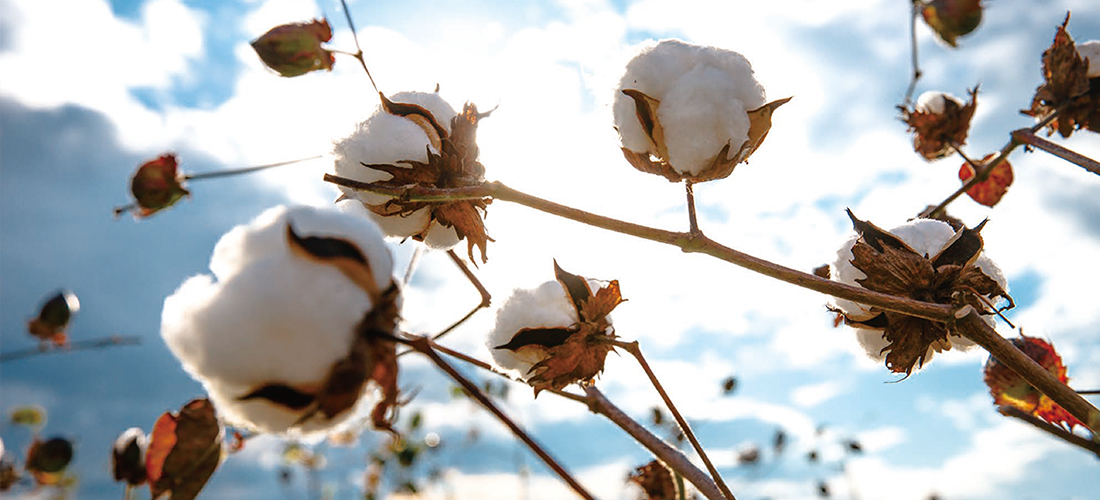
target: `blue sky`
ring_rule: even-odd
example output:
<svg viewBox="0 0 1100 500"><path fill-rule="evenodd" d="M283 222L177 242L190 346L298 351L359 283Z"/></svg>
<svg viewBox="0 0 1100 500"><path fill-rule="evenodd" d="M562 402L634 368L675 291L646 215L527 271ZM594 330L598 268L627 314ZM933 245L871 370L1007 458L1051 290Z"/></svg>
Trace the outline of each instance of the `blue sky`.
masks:
<svg viewBox="0 0 1100 500"><path fill-rule="evenodd" d="M276 204L328 204L337 192L319 179L331 166L320 160L256 176L193 183L193 197L147 221L113 220L110 209L127 201L129 176L139 163L171 149L192 173L324 154L376 105L366 80L350 60L338 60L335 71L287 81L264 70L246 43L276 24L326 15L334 22L336 47L353 46L336 2L287 0L240 2L153 0L142 2L0 0L0 281L0 351L34 346L24 327L44 296L63 286L78 293L83 307L70 333L74 340L116 333L142 336L142 346L37 357L0 365L0 411L35 403L50 411L45 434L74 438L80 498L118 498L122 489L109 480L107 451L116 434L133 425L148 429L159 414L201 394L158 336L162 300L191 275L206 272L210 253L221 234ZM668 36L740 51L750 59L770 98L796 96L780 110L766 144L729 179L696 187L704 232L736 248L806 271L831 260L850 229L843 208L889 228L956 189L956 159L927 164L914 155L894 109L909 82L907 8L902 1L868 0L831 5L813 0L779 3L561 0L537 2L351 2L368 62L383 91L430 90L438 83L445 99L499 108L478 130L486 176L545 198L657 227L685 228L681 189L632 170L620 155L606 103L634 44ZM498 304L515 288L550 280L552 257L572 272L621 281L626 302L614 314L619 335L639 341L740 498L815 499L815 482L824 478L842 498L853 484L862 498L925 499L932 491L947 499L1039 498L1084 499L1100 488L1093 457L996 415L979 377L984 355L948 352L903 383L864 356L849 331L832 328L824 298L703 257L574 225L500 201L489 208L490 260L479 272ZM1051 156L1016 153L1016 185L992 211L962 198L951 211L971 224L987 216L986 248L1006 273L1019 307L1011 316L1026 332L1051 339L1067 359L1074 388L1100 388L1100 315L1092 291L1100 272L1092 263L1100 250L1100 179ZM1100 39L1100 9L1086 0L1033 2L991 1L982 26L951 52L921 28L922 90L944 90L959 95L980 82L979 106L967 150L975 155L1001 147L1009 131L1030 124L1016 110L1026 107L1039 80L1039 57L1067 10L1074 11L1069 30L1077 40ZM438 461L448 469L446 491L460 498L520 498L514 442L485 414L449 397L448 383L419 360L404 363L402 387L422 389L413 407L425 410L426 426L444 437ZM572 404L516 386L507 404L600 498L634 498L621 479L647 455L612 426ZM444 254L427 254L405 298L409 331L436 332L478 301ZM276 481L279 442L264 437L225 462L204 494L209 498L270 498L282 495ZM658 400L628 358L612 356L598 385L628 412L643 419ZM365 452L382 438L367 433L360 449L333 449L322 478L346 498L354 498ZM847 474L799 458L817 446L814 429L824 423L831 432L820 439L860 438L867 452L849 461ZM793 436L786 459L758 470L734 467L735 452L750 443L766 444L780 426ZM488 360L483 341L495 314L488 310L450 336L450 345ZM530 498L563 498L562 487L528 456ZM23 450L30 434L4 422L0 431L9 452ZM1065 145L1100 158L1100 139L1080 133ZM741 384L733 398L720 396L720 381L733 374ZM481 429L477 444L463 444L471 426ZM400 266L411 249L394 244Z"/></svg>

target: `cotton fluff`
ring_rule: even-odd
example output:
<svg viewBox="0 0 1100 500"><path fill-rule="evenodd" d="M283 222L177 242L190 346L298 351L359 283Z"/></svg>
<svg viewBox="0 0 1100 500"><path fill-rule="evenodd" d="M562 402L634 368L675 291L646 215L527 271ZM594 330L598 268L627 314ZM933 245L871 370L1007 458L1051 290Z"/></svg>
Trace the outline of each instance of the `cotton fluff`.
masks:
<svg viewBox="0 0 1100 500"><path fill-rule="evenodd" d="M919 254L933 258L955 234L955 230L948 224L938 220L926 219L916 219L888 231L898 237ZM866 278L865 274L854 266L851 262L853 258L852 248L858 239L858 235L847 240L837 252L837 260L832 264L831 275L834 280L851 285L860 286L856 280ZM884 361L886 354L881 351L890 343L884 339L882 330L854 327L857 339L869 357L878 361ZM833 304L849 318L855 320L866 320L875 316L867 306L852 301L837 298ZM1007 292L1008 288L1007 282L1002 272L983 250L975 262L979 269L995 281ZM961 336L950 336L953 348L966 349L975 345L971 340ZM926 363L932 358L933 349L930 348L924 362ZM993 327L994 321L990 316L983 319Z"/></svg>
<svg viewBox="0 0 1100 500"><path fill-rule="evenodd" d="M404 166L400 161L415 161L424 163L428 161L427 150L431 149L434 154L440 152L430 146L429 139L424 130L409 118L388 113L380 106L348 136L335 143L334 150L336 175L362 182L374 182L390 179L388 173L366 167L362 164L388 164ZM371 212L371 216L388 237L406 238L420 233L431 224L424 241L429 247L446 250L454 247L460 240L454 228L445 227L432 220L429 208L424 208L406 216L397 216L384 217ZM393 102L419 105L429 111L440 125L449 133L452 118L457 115L452 106L435 93L413 92L400 92L389 98ZM345 187L340 187L346 197L371 205L380 205L391 199L386 196L358 191Z"/></svg>
<svg viewBox="0 0 1100 500"><path fill-rule="evenodd" d="M520 330L528 328L551 328L558 327L567 328L579 322L578 314L560 281L552 280L532 289L516 289L498 310L495 328L490 334L487 345L497 366L519 378L526 380L532 367L545 358L545 352L533 349L521 349L517 351L495 348L508 343ZM597 280L587 280L588 286L593 295L607 284ZM611 317L607 316L607 321L611 324Z"/></svg>
<svg viewBox="0 0 1100 500"><path fill-rule="evenodd" d="M297 428L292 426L302 415L262 399L236 400L257 388L274 383L316 390L324 381L333 363L347 356L354 338L356 326L373 305L365 292L332 265L312 261L292 253L287 236L288 223L299 237L340 238L356 246L368 261L377 286L384 291L392 281L393 262L382 235L373 222L332 209L273 207L248 224L239 226L224 235L215 247L210 265L213 275L200 274L187 280L164 303L161 331L163 338L189 374L204 385L219 414L227 423L259 431L297 435L318 434L339 425L351 415L369 411L371 397L360 397L355 407L329 420L317 414Z"/></svg>
<svg viewBox="0 0 1100 500"><path fill-rule="evenodd" d="M1076 49L1080 57L1084 59L1088 59L1088 68L1087 75L1090 79L1100 77L1100 41L1096 40L1090 40L1076 45Z"/></svg>
<svg viewBox="0 0 1100 500"><path fill-rule="evenodd" d="M947 101L951 101L959 107L963 107L964 103L957 97L949 93L938 91L926 91L918 97L915 107L916 110L924 113L943 114L945 111Z"/></svg>
<svg viewBox="0 0 1100 500"><path fill-rule="evenodd" d="M765 92L754 76L750 63L739 53L718 48L693 45L676 40L664 40L653 46L645 49L629 62L616 90L613 104L614 122L619 132L623 147L636 152L657 155L638 118L634 100L620 91L624 89L638 90L658 101L657 118L663 128L670 166L680 173L694 175L709 167L720 150L728 143L733 153L748 139L749 121L748 112L765 104Z"/></svg>

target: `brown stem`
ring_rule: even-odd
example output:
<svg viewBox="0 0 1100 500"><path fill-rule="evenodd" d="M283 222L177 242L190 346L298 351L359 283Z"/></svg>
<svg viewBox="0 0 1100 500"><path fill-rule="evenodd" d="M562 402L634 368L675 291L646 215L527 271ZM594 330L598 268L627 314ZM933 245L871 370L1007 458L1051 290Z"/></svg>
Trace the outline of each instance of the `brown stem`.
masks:
<svg viewBox="0 0 1100 500"><path fill-rule="evenodd" d="M311 157L262 165L242 168L200 173L187 174L183 176L183 180L199 180L240 175L254 172L293 164L322 158L323 155L316 155Z"/></svg>
<svg viewBox="0 0 1100 500"><path fill-rule="evenodd" d="M1100 175L1100 163L1092 159L1038 136L1030 130L1023 129L1012 132L1013 139L1020 142L1039 149L1077 165L1094 174Z"/></svg>
<svg viewBox="0 0 1100 500"><path fill-rule="evenodd" d="M687 421L683 418L644 357L637 341L625 342L613 340L609 343L625 350L634 356L659 394L668 409L675 419L681 430L687 438L703 462L714 481L727 499L736 500L735 496L723 480L694 434Z"/></svg>
<svg viewBox="0 0 1100 500"><path fill-rule="evenodd" d="M488 410L510 429L514 435L528 446L532 451L581 497L587 500L594 500L593 496L568 472L518 425L471 381L460 373L440 356L432 346L431 340L426 337L415 337L402 342L429 358L435 365L463 387L467 393Z"/></svg>
<svg viewBox="0 0 1100 500"><path fill-rule="evenodd" d="M338 185L373 193L391 196L404 201L451 201L490 197L523 205L533 209L607 230L677 247L687 253L703 253L761 274L805 288L841 298L884 309L922 318L943 322L952 320L954 308L948 305L923 302L876 292L859 287L841 283L785 267L722 245L703 235L663 230L594 214L532 196L513 189L499 182L485 183L477 186L451 189L440 189L419 187L405 188L390 188L377 186L325 173L324 180Z"/></svg>
<svg viewBox="0 0 1100 500"><path fill-rule="evenodd" d="M437 340L462 324L466 321L482 308L488 308L491 303L491 295L477 277L473 273L458 254L452 248L446 252L452 260L464 275L477 290L481 298L481 302L462 318L439 333L433 336L433 340Z"/></svg>
<svg viewBox="0 0 1100 500"><path fill-rule="evenodd" d="M1077 393L1083 395L1095 395L1100 394L1100 390L1078 390Z"/></svg>
<svg viewBox="0 0 1100 500"><path fill-rule="evenodd" d="M368 69L363 56L363 52L359 43L355 26L346 2L345 0L341 0L341 4L348 24L353 36L353 39L357 50L356 54L336 51L333 51L352 56L358 60L366 73L376 93L380 92Z"/></svg>
<svg viewBox="0 0 1100 500"><path fill-rule="evenodd" d="M1095 442L1069 432L1062 428L1045 421L1033 415L1018 408L1010 406L999 406L998 411L1005 416L1018 419L1069 443L1084 449L1096 455L1100 459L1100 443Z"/></svg>
<svg viewBox="0 0 1100 500"><path fill-rule="evenodd" d="M1029 383L1079 420L1092 431L1093 441L1100 439L1100 411L1094 406L1017 348L1009 341L1001 336L980 317L976 310L964 307L959 313L969 312L955 323L959 333L983 347L993 357L1023 378Z"/></svg>
<svg viewBox="0 0 1100 500"><path fill-rule="evenodd" d="M911 53L912 76L904 97L903 104L905 107L909 107L912 101L912 96L915 91L918 80L923 76L919 66L917 31L918 17L920 14L921 0L912 0L911 5L911 21L910 25Z"/></svg>
<svg viewBox="0 0 1100 500"><path fill-rule="evenodd" d="M62 347L51 347L47 344L42 346L9 352L0 354L0 363L40 355L62 353L74 351L102 349L115 346L128 345L136 345L141 343L141 337L135 336L127 336L114 335L106 337L77 341Z"/></svg>
<svg viewBox="0 0 1100 500"><path fill-rule="evenodd" d="M685 182L687 205L689 220L689 232L692 234L701 234L698 224L693 189L693 183L689 180Z"/></svg>
<svg viewBox="0 0 1100 500"><path fill-rule="evenodd" d="M589 407L592 412L602 415L622 429L639 443L672 469L681 474L687 481L692 483L701 494L710 500L723 500L725 497L706 473L694 466L682 452L671 446L650 432L609 401L596 387L589 385L585 389Z"/></svg>
<svg viewBox="0 0 1100 500"><path fill-rule="evenodd" d="M1043 119L1028 129L1021 129L1011 133L1009 142L1005 145L991 161L984 163L990 167L983 169L975 168L975 176L936 206L931 212L927 212L927 218L937 218L943 215L948 205L975 185L987 179L992 172L992 166L996 165L1005 160L1012 151L1022 144L1016 137L1016 133L1024 131L1036 132L1054 120L1060 114L1060 108L1051 113ZM960 151L956 146L955 150ZM968 163L974 164L968 160Z"/></svg>
<svg viewBox="0 0 1100 500"><path fill-rule="evenodd" d="M593 412L602 415L610 420L652 452L680 476L693 478L692 482L709 500L724 500L721 492L707 476L700 470L681 452L663 441L620 410L593 387L584 396L556 389L546 389L546 391L585 405ZM508 375L498 371L488 363L432 342L431 346L437 351L456 358L510 380L517 381Z"/></svg>

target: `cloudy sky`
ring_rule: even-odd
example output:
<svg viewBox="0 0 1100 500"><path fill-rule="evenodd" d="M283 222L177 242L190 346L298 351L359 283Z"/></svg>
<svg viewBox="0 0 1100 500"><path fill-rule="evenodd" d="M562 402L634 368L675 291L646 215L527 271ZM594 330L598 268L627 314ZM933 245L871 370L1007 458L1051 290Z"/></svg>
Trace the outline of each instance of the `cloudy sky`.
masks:
<svg viewBox="0 0 1100 500"><path fill-rule="evenodd" d="M328 153L378 102L355 61L338 58L334 71L286 80L263 68L247 43L274 25L327 15L336 29L332 46L352 50L354 42L335 1L0 0L0 351L33 347L24 325L44 297L63 286L79 294L83 308L70 333L74 340L116 333L143 337L142 346L28 358L0 366L0 410L36 403L50 412L44 433L74 439L80 498L118 498L122 489L108 479L108 445L127 426L150 428L157 415L202 394L159 338L161 302L190 275L206 272L211 250L221 234L277 204L329 205L337 191L319 179L332 165L320 160L248 177L192 183L193 197L146 221L113 220L111 208L127 202L129 176L140 162L173 150L188 173L249 166ZM739 51L750 60L770 99L796 96L778 112L766 144L728 179L696 187L701 227L712 238L748 253L806 271L831 260L850 230L844 207L884 227L896 226L957 188L957 158L928 164L915 155L896 111L909 79L908 4L888 0L755 2L550 0L537 2L408 0L403 2L350 2L370 69L383 92L435 89L456 106L467 100L497 111L480 125L478 139L488 178L554 201L656 227L687 229L682 187L633 170L621 156L608 105L626 59L646 40L674 37ZM981 352L947 353L904 382L864 356L849 331L833 328L823 297L708 258L570 223L499 201L489 206L490 261L477 271L498 304L516 287L530 287L552 278L552 258L576 274L620 281L626 301L613 315L619 335L638 340L739 498L809 499L823 480L838 498L953 499L1034 498L1085 499L1100 489L1095 457L996 414L981 380ZM986 251L1004 270L1017 305L1010 318L1027 333L1051 339L1066 360L1074 389L1100 389L1100 313L1093 290L1100 277L1100 178L1046 154L1014 153L1016 182L1002 203L992 210L960 198L950 211L971 225L988 216ZM921 91L935 89L960 95L979 83L982 90L967 150L974 157L1001 148L1010 131L1032 123L1020 114L1040 81L1039 56L1070 9L1070 32L1077 40L1100 39L1100 9L1090 0L1000 1L989 3L980 29L951 51L920 28ZM447 481L432 494L468 498L566 498L568 493L496 423L466 402L450 400L448 383L419 360L403 359L403 389L421 391L411 406L425 411L425 427L443 437L436 459ZM580 406L515 386L506 405L600 498L634 498L622 478L649 457L624 435ZM404 314L410 332L437 332L479 301L476 294L443 253L426 254L407 292ZM277 498L278 440L262 438L228 459L204 493L209 498ZM631 359L612 355L598 385L627 412L643 421L658 400ZM367 452L383 439L368 432L357 449L333 449L322 478L340 498L355 498ZM486 360L485 338L496 312L487 310L448 337L447 344ZM5 421L0 428L8 452L20 454L31 435ZM737 467L736 453L755 442L768 448L761 467ZM1100 139L1082 133L1060 143L1095 158L1100 157ZM778 428L792 441L782 456L773 457L767 444ZM866 452L846 459L838 443L857 438ZM721 381L732 374L740 383L733 396L721 396ZM411 247L394 244L399 266L409 261ZM823 463L809 464L803 457L817 448ZM300 480L288 494L305 498Z"/></svg>

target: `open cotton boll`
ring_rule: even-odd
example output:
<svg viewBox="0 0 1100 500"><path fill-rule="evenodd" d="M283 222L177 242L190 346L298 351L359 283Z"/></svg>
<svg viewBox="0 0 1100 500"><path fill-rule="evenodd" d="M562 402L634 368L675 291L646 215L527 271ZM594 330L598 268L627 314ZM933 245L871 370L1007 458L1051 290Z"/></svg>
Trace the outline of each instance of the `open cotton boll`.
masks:
<svg viewBox="0 0 1100 500"><path fill-rule="evenodd" d="M1088 59L1088 68L1087 75L1090 79L1100 77L1100 41L1096 40L1091 40L1076 44L1076 49L1080 57L1084 59Z"/></svg>
<svg viewBox="0 0 1100 500"><path fill-rule="evenodd" d="M739 53L718 48L698 46L675 40L664 40L652 47L645 49L629 62L616 90L613 103L614 123L619 132L623 148L660 157L659 146L650 138L639 119L635 100L621 91L625 89L637 90L657 101L656 115L662 129L668 156L665 160L679 173L693 176L699 174L712 165L717 154L728 143L733 154L749 139L749 118L747 113L765 104L765 91L756 80L749 62Z"/></svg>
<svg viewBox="0 0 1100 500"><path fill-rule="evenodd" d="M933 258L955 234L955 230L948 224L938 220L924 219L917 219L887 231L899 238L920 255ZM853 256L852 249L859 237L853 236L844 243L838 251L836 261L832 264L831 275L834 280L851 285L860 286L859 281L867 276L852 264ZM886 357L883 349L890 343L882 337L884 331L852 326L859 342L870 358L880 361ZM867 306L845 299L834 299L834 306L848 318L857 321L868 320L876 315ZM975 261L975 265L1007 292L1008 288L1007 281L1002 272L990 258L983 251ZM951 335L949 339L953 348L971 348L975 343L964 337ZM983 318L990 326L994 326L994 320L990 315ZM925 361L931 358L934 349L930 348Z"/></svg>
<svg viewBox="0 0 1100 500"><path fill-rule="evenodd" d="M432 145L424 129L410 118L388 113L380 106L363 122L358 125L353 133L334 144L335 175L367 183L391 179L390 174L366 167L362 164L388 164L409 167L398 162L413 161L428 163L427 150L431 149L433 153L440 153ZM460 239L454 229L442 226L432 221L429 209L425 208L410 214L385 217L373 212L369 213L388 237L405 238L426 232L425 243L434 248L449 249L455 246ZM436 93L412 92L400 92L389 98L393 102L419 105L429 111L443 128L450 133L451 119L457 115L452 106ZM345 196L369 205L383 204L390 198L345 187L340 187Z"/></svg>
<svg viewBox="0 0 1100 500"><path fill-rule="evenodd" d="M369 406L369 397L360 397L356 407L329 419L317 414L296 428L294 424L302 416L299 412L263 399L237 400L260 387L277 383L307 391L317 391L325 381L334 363L348 356L360 322L374 305L367 293L336 266L297 255L288 240L288 225L299 238L332 238L351 244L362 254L379 291L391 286L393 262L380 230L369 220L332 209L275 207L263 213L252 222L232 229L217 243L209 266L213 275L197 275L185 281L164 303L161 331L164 340L188 373L203 384L222 419L231 424L263 432L305 434L329 430Z"/></svg>
<svg viewBox="0 0 1100 500"><path fill-rule="evenodd" d="M546 282L533 289L516 289L504 302L498 311L495 328L490 334L487 345L497 366L519 378L526 380L532 367L547 357L545 351L526 349L515 351L496 348L510 342L520 330L532 328L568 328L578 323L579 319L576 311L561 283L555 280ZM608 284L595 280L586 280L592 294ZM611 317L606 317L607 322L611 324Z"/></svg>

